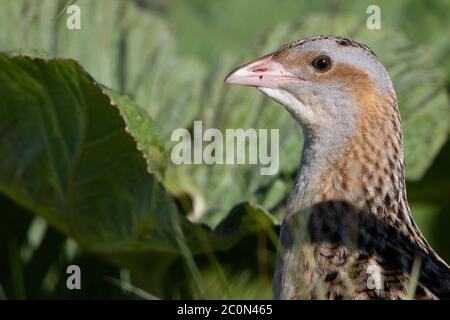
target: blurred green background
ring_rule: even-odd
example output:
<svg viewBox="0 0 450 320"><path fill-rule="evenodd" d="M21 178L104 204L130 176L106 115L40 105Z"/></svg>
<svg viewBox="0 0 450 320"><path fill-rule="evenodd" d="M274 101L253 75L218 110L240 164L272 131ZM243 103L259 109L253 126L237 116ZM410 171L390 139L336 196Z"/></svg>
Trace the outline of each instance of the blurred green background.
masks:
<svg viewBox="0 0 450 320"><path fill-rule="evenodd" d="M69 0L0 0L0 51L28 53L37 56L77 59L82 68L67 60L55 61L56 69L36 61L25 61L5 56L0 68L0 114L6 120L14 108L17 119L30 119L31 115L20 115L21 101L35 101L37 107L46 104L36 98L38 89L54 108L64 104L71 89L58 84L68 80L78 84L84 81L90 85L78 87L88 102L73 102L96 112L88 113L92 124L106 123L124 128L120 116L109 105L117 105L142 153L138 152L131 138L124 134L93 154L104 152L104 158L120 156L108 153L111 148L131 153L93 188L63 189L61 198L50 194L55 183L44 165L41 175L19 174L12 179L10 172L26 172L27 155L8 156L15 147L6 139L22 137L0 120L0 150L4 158L0 163L0 299L141 298L227 298L248 299L271 298L271 280L274 264L274 243L299 161L302 140L300 127L280 107L254 90L225 86L222 81L232 67L275 49L284 43L310 35L333 34L352 37L370 46L381 58L394 82L404 123L408 196L414 217L431 245L446 261L450 261L450 142L450 36L450 2L444 0L414 1L187 0L80 0L73 2L81 8L81 30L67 30L65 8ZM165 169L147 176L143 154L150 163L161 143L166 157L172 145L170 134L176 127L192 130L193 120L202 120L206 128L280 128L280 172L274 176L259 176L259 166L188 166L174 166L167 162ZM66 266L78 264L82 271L82 290L67 290ZM381 10L381 30L367 30L367 6L377 4ZM63 128L63 134L55 138L56 145L75 133L77 128ZM82 161L83 167L102 168L100 161L94 157ZM81 112L72 111L59 115L78 124ZM60 206L54 201L74 197L75 205ZM57 172L64 172L64 165L57 155ZM50 190L48 196L31 192L31 190ZM19 100L17 92L21 92L32 100ZM102 92L95 86L97 82L109 88ZM36 121L51 129L51 125L37 117ZM26 75L40 85L33 87ZM26 72L35 66L40 72ZM32 142L33 130L26 135ZM34 164L34 173L42 168ZM150 142L146 137L159 136ZM138 123L143 117L145 126Z"/></svg>

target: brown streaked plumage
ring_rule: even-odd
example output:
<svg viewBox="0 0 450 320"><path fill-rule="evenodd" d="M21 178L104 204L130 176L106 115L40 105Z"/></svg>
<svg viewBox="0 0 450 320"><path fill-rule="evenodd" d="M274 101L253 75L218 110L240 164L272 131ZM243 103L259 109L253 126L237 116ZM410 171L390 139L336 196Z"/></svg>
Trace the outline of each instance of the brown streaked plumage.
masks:
<svg viewBox="0 0 450 320"><path fill-rule="evenodd" d="M348 298L359 299L405 299L411 280L411 271L415 261L420 261L420 271L414 298L421 299L450 299L450 268L430 247L412 218L406 195L402 127L396 96L390 79L381 62L370 48L354 40L336 36L318 36L303 39L287 44L274 52L234 70L226 77L226 82L255 87L284 106L303 129L305 141L295 190L292 195L291 203L280 233L281 249L274 278L274 297L284 299L317 298L324 297L330 299Z"/></svg>

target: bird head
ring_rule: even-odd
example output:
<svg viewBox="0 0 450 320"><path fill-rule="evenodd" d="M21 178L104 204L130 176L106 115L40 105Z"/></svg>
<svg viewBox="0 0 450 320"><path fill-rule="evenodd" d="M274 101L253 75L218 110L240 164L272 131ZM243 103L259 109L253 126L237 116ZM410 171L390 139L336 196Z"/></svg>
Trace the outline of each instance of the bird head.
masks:
<svg viewBox="0 0 450 320"><path fill-rule="evenodd" d="M276 51L234 69L225 79L226 83L255 87L285 107L302 126L307 129L326 129L329 133L332 128L337 130L350 129L355 126L357 121L362 113L371 114L371 110L361 110L365 108L375 108L379 101L384 97L393 95L392 84L382 64L373 52L366 46L353 40L336 36L318 36L302 39L285 45Z"/></svg>

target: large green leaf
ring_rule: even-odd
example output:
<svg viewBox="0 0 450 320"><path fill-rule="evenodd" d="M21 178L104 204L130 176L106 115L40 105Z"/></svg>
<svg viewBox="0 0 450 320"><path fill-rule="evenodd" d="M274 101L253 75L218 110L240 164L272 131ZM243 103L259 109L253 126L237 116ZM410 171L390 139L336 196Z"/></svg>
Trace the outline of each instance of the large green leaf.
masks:
<svg viewBox="0 0 450 320"><path fill-rule="evenodd" d="M110 107L111 100L76 62L56 59L52 60L22 56L9 57L3 53L0 57L1 71L0 80L3 84L0 89L1 103L1 121L2 135L0 140L3 157L1 167L1 190L24 206L42 215L59 229L74 236L78 241L95 250L112 248L133 241L133 234L144 224L151 230L169 212L177 209L156 178L144 176L145 163L132 138L125 131L125 125L117 109ZM154 127L149 117L128 101L112 101L119 103L127 121L132 123L127 127L136 136L144 136L139 130L146 129L145 140L141 140L139 145L147 157L151 169L158 175L162 175L163 152L153 131ZM152 201L153 217L142 214L152 195L160 201Z"/></svg>
<svg viewBox="0 0 450 320"><path fill-rule="evenodd" d="M247 205L238 210L242 224L235 224L235 233L214 233L205 226L191 223L179 211L172 197L161 183L166 162L163 148L154 123L146 113L129 99L99 85L82 68L76 61L61 59L47 59L29 56L0 54L0 122L0 152L3 156L0 168L0 190L21 205L45 218L59 230L75 238L83 248L100 253L147 251L159 251L185 254L189 252L197 253L229 248L243 236L274 223L262 210ZM255 220L259 216L265 224L246 222L249 218Z"/></svg>

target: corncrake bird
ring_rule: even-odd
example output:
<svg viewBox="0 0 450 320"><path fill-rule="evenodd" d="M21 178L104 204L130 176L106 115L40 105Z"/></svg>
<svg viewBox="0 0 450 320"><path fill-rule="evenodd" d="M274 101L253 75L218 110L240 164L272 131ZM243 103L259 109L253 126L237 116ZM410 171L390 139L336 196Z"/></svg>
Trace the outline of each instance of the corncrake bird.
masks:
<svg viewBox="0 0 450 320"><path fill-rule="evenodd" d="M296 185L280 233L280 248L273 282L274 298L285 299L318 298L339 299L402 299L410 297L421 299L450 298L450 268L428 244L412 218L406 195L402 127L396 96L392 83L383 65L371 49L365 45L347 38L326 35L306 38L285 45L276 51L235 69L224 80L228 83L255 87L282 105L303 128L304 144ZM412 270L417 270L416 278Z"/></svg>

